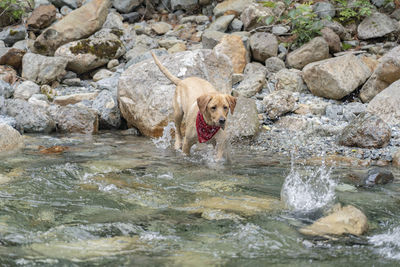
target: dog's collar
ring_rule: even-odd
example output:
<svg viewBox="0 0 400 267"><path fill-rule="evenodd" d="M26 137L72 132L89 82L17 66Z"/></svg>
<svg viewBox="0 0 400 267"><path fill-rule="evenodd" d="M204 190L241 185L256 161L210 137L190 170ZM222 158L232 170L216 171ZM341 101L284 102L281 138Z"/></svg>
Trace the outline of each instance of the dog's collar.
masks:
<svg viewBox="0 0 400 267"><path fill-rule="evenodd" d="M203 116L199 111L197 115L196 122L196 128L198 137L198 141L201 143L207 142L208 141L219 131L220 127L218 126L211 126L206 123Z"/></svg>

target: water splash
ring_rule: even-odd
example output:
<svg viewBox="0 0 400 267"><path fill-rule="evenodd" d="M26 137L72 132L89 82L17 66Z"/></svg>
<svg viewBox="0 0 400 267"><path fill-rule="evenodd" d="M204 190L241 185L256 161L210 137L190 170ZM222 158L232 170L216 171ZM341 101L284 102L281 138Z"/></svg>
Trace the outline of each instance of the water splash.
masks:
<svg viewBox="0 0 400 267"><path fill-rule="evenodd" d="M386 258L398 260L400 260L400 227L396 227L390 230L389 230L385 233L376 235L369 237L369 241L373 246L377 248L377 253Z"/></svg>
<svg viewBox="0 0 400 267"><path fill-rule="evenodd" d="M331 170L326 168L325 164L325 160L323 160L320 167L304 167L302 168L295 165L295 160L294 151L291 154L291 170L289 174L286 178L281 191L281 198L287 207L287 208L298 211L310 211L324 207L333 202L335 198L335 191L336 183L330 176Z"/></svg>
<svg viewBox="0 0 400 267"><path fill-rule="evenodd" d="M156 139L153 139L153 142L157 148L164 149L166 149L170 147L171 145L172 136L171 131L176 129L175 128L174 122L170 122L169 124L164 127L163 134L162 136Z"/></svg>

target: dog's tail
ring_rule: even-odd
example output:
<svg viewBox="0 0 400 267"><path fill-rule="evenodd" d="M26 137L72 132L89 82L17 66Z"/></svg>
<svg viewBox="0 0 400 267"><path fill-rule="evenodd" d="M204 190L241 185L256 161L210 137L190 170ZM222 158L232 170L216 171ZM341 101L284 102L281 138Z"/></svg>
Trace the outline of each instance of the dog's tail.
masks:
<svg viewBox="0 0 400 267"><path fill-rule="evenodd" d="M181 81L182 80L178 78L169 72L167 68L164 67L158 59L156 55L151 50L151 54L156 64L159 68L162 73L173 83L176 85L178 85Z"/></svg>

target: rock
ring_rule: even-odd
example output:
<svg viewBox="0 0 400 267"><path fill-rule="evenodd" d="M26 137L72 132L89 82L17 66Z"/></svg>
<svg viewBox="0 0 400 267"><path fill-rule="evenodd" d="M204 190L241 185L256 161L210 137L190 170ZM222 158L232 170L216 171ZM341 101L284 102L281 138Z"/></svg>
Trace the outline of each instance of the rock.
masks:
<svg viewBox="0 0 400 267"><path fill-rule="evenodd" d="M284 61L277 57L271 57L267 59L266 59L265 63L265 67L266 67L268 72L271 73L275 73L285 68L285 64Z"/></svg>
<svg viewBox="0 0 400 267"><path fill-rule="evenodd" d="M97 113L92 109L86 107L82 105L69 105L67 106L51 106L49 109L51 115L56 123L57 127L57 132L68 133L72 133L93 134L97 133L99 128L99 121Z"/></svg>
<svg viewBox="0 0 400 267"><path fill-rule="evenodd" d="M377 94L386 88L391 84L396 81L400 79L400 46L397 46L384 55L379 61L379 63L372 75L364 85L360 91L360 97L363 102L368 102L372 100Z"/></svg>
<svg viewBox="0 0 400 267"><path fill-rule="evenodd" d="M265 107L264 110L265 110L268 117L273 120L277 119L281 116L289 112L295 111L294 110L296 101L292 94L292 92L285 90L277 90L279 91L274 91L263 98L263 103Z"/></svg>
<svg viewBox="0 0 400 267"><path fill-rule="evenodd" d="M115 29L124 30L124 26L122 21L123 19L123 17L119 14L114 12L110 12L107 16L106 20L102 26L103 29Z"/></svg>
<svg viewBox="0 0 400 267"><path fill-rule="evenodd" d="M64 6L60 8L60 13L62 16L66 16L73 11L71 8L67 6Z"/></svg>
<svg viewBox="0 0 400 267"><path fill-rule="evenodd" d="M380 148L384 147L389 143L391 136L391 129L388 124L381 119L377 116L367 113L362 113L346 126L343 131L338 138L338 144L351 147L372 148Z"/></svg>
<svg viewBox="0 0 400 267"><path fill-rule="evenodd" d="M152 57L150 51L148 51L144 53L134 58L133 58L126 64L125 69L129 68L131 66L148 59L152 59ZM169 54L164 50L151 50L158 56L156 57L160 57Z"/></svg>
<svg viewBox="0 0 400 267"><path fill-rule="evenodd" d="M275 25L277 26L273 26L272 30L272 34L277 35L284 35L288 33L290 29L290 27L281 25Z"/></svg>
<svg viewBox="0 0 400 267"><path fill-rule="evenodd" d="M13 96L14 90L12 86L8 83L0 79L0 96L4 97L5 98L11 98Z"/></svg>
<svg viewBox="0 0 400 267"><path fill-rule="evenodd" d="M113 2L113 6L121 13L128 13L134 10L135 8L140 6L144 1L142 0L114 0Z"/></svg>
<svg viewBox="0 0 400 267"><path fill-rule="evenodd" d="M232 20L231 24L230 24L228 29L232 32L240 32L242 30L243 26L243 22L240 20L236 18Z"/></svg>
<svg viewBox="0 0 400 267"><path fill-rule="evenodd" d="M105 69L102 69L97 72L96 73L93 77L93 81L96 82L103 79L111 77L114 73L110 71Z"/></svg>
<svg viewBox="0 0 400 267"><path fill-rule="evenodd" d="M146 136L158 137L162 135L164 126L166 126L171 119L173 114L172 103L175 87L160 71L156 66L152 59L150 59L131 66L123 72L119 80L118 89L118 100L122 116L127 120L128 127L136 127ZM230 93L232 85L232 67L229 58L223 54L218 54L210 50L196 50L172 54L166 57L159 58L163 65L174 75L181 79L192 76L196 76L207 80L223 93Z"/></svg>
<svg viewBox="0 0 400 267"><path fill-rule="evenodd" d="M273 15L273 11L269 8L257 3L253 3L249 5L243 10L243 11L240 16L240 18L243 23L244 30L249 31L261 26L265 26L265 20L259 18L265 18Z"/></svg>
<svg viewBox="0 0 400 267"><path fill-rule="evenodd" d="M276 90L286 90L294 92L304 92L307 90L307 86L305 84L301 75L303 73L299 70L295 69L286 69L284 68L275 74L275 78L277 81L276 85Z"/></svg>
<svg viewBox="0 0 400 267"><path fill-rule="evenodd" d="M373 98L367 107L367 111L373 114L378 116L388 124L393 125L400 124L400 105L399 107L400 99L400 80L398 80L385 89Z"/></svg>
<svg viewBox="0 0 400 267"><path fill-rule="evenodd" d="M93 102L92 107L99 115L99 129L118 129L121 124L121 118L120 111L118 107L117 96L107 90L102 90Z"/></svg>
<svg viewBox="0 0 400 267"><path fill-rule="evenodd" d="M107 69L112 69L118 66L119 64L119 63L118 59L114 59L110 60L107 64Z"/></svg>
<svg viewBox="0 0 400 267"><path fill-rule="evenodd" d="M10 84L14 84L14 83L17 79L17 73L13 68L6 66L0 65L0 79Z"/></svg>
<svg viewBox="0 0 400 267"><path fill-rule="evenodd" d="M11 46L18 41L25 39L27 33L24 25L19 25L15 26L11 26L3 28L1 32L0 30L0 40L4 41L5 44L9 46Z"/></svg>
<svg viewBox="0 0 400 267"><path fill-rule="evenodd" d="M330 53L336 53L341 51L342 49L341 45L342 46L340 38L333 30L327 27L324 27L321 31L322 36L328 44Z"/></svg>
<svg viewBox="0 0 400 267"><path fill-rule="evenodd" d="M223 15L225 12L229 11L233 11L239 14L250 5L253 3L253 0L227 0L217 4L214 9L213 12L216 17Z"/></svg>
<svg viewBox="0 0 400 267"><path fill-rule="evenodd" d="M217 31L205 30L202 36L202 45L204 49L213 49L220 41L226 34L222 32Z"/></svg>
<svg viewBox="0 0 400 267"><path fill-rule="evenodd" d="M47 96L46 96L42 94L34 94L28 99L28 103L32 103L31 104L40 106L44 108L48 108L50 105L48 101Z"/></svg>
<svg viewBox="0 0 400 267"><path fill-rule="evenodd" d="M397 152L394 153L393 158L392 165L396 167L400 167L400 149L397 149Z"/></svg>
<svg viewBox="0 0 400 267"><path fill-rule="evenodd" d="M240 83L234 90L237 94L246 97L250 97L256 94L262 89L266 82L266 77L267 71L265 67L259 63L256 62L252 63L248 63L244 71L244 79Z"/></svg>
<svg viewBox="0 0 400 267"><path fill-rule="evenodd" d="M327 2L318 2L314 5L313 6L313 10L316 15L321 19L327 18L331 18L335 17L336 13L336 9L335 8L331 3Z"/></svg>
<svg viewBox="0 0 400 267"><path fill-rule="evenodd" d="M19 132L9 125L0 122L0 151L1 153L17 149L24 147L24 142L23 138Z"/></svg>
<svg viewBox="0 0 400 267"><path fill-rule="evenodd" d="M398 30L398 23L387 15L383 13L375 12L372 15L368 16L359 24L357 29L358 37L363 40L375 38L382 37L397 30Z"/></svg>
<svg viewBox="0 0 400 267"><path fill-rule="evenodd" d="M171 0L171 9L175 11L181 9L187 11L191 11L197 8L198 6L198 1L196 0Z"/></svg>
<svg viewBox="0 0 400 267"><path fill-rule="evenodd" d="M323 60L329 58L329 46L323 37L316 37L310 41L299 48L288 54L286 60L288 65L293 68L300 69L300 70L305 66L310 63Z"/></svg>
<svg viewBox="0 0 400 267"><path fill-rule="evenodd" d="M87 72L96 68L107 64L110 60L118 58L125 53L125 48L123 44L116 35L110 34L108 38L103 38L101 37L97 38L93 36L91 38L73 42L63 45L56 50L55 55L61 57L68 59L68 63L67 68L79 74Z"/></svg>
<svg viewBox="0 0 400 267"><path fill-rule="evenodd" d="M334 99L340 99L352 92L359 86L364 83L371 74L370 69L357 57L352 54L348 54L346 55L308 64L303 70L303 79L312 93L317 96Z"/></svg>
<svg viewBox="0 0 400 267"><path fill-rule="evenodd" d="M182 24L188 23L190 22L200 24L206 24L211 21L210 20L208 16L202 15L194 15L192 16L182 17L179 22Z"/></svg>
<svg viewBox="0 0 400 267"><path fill-rule="evenodd" d="M26 51L15 48L0 48L0 65L7 65L11 66L16 69L18 69L20 68L22 63L22 59Z"/></svg>
<svg viewBox="0 0 400 267"><path fill-rule="evenodd" d="M181 40L174 37L170 38L168 38L162 39L158 41L159 46L165 48L165 49L169 49L175 45L178 44L185 43L185 42Z"/></svg>
<svg viewBox="0 0 400 267"><path fill-rule="evenodd" d="M343 107L343 118L347 121L349 122L353 120L360 114L365 112L367 106L364 104L357 102L352 102L345 105Z"/></svg>
<svg viewBox="0 0 400 267"><path fill-rule="evenodd" d="M322 20L322 22L324 26L329 28L335 32L340 38L342 40L349 41L353 40L353 38L351 34L348 29L347 29L341 24L337 21L333 20Z"/></svg>
<svg viewBox="0 0 400 267"><path fill-rule="evenodd" d="M232 139L252 138L252 137L256 136L259 131L260 127L258 116L257 107L255 103L255 100L243 97L238 97L236 106L233 115L231 114L228 119L229 123L227 129Z"/></svg>
<svg viewBox="0 0 400 267"><path fill-rule="evenodd" d="M21 129L25 132L30 133L49 133L55 129L55 123L51 118L48 113L44 108L31 104L26 101L18 99L9 99L5 101L5 114L12 117L16 118L16 128Z"/></svg>
<svg viewBox="0 0 400 267"><path fill-rule="evenodd" d="M170 48L168 49L168 53L170 54L186 51L187 49L186 45L183 43L178 43L176 44Z"/></svg>
<svg viewBox="0 0 400 267"><path fill-rule="evenodd" d="M30 16L27 21L27 26L30 28L39 29L43 29L51 25L51 23L55 21L56 19L57 8L53 5L42 5L38 7L34 9L34 10Z"/></svg>
<svg viewBox="0 0 400 267"><path fill-rule="evenodd" d="M246 50L243 43L242 39L238 36L232 35L225 35L221 40L218 45L214 46L214 51L217 53L223 53L229 57L232 63L233 67L233 72L236 73L243 73L243 71L246 65Z"/></svg>
<svg viewBox="0 0 400 267"><path fill-rule="evenodd" d="M277 39L275 35L263 32L258 32L250 36L250 46L253 58L257 61L264 63L266 59L270 58L271 57L276 57L278 52L278 43Z"/></svg>
<svg viewBox="0 0 400 267"><path fill-rule="evenodd" d="M90 92L88 93L79 93L66 95L58 96L54 97L54 99L53 103L58 105L63 106L72 105L80 102L86 100L93 100L98 96L98 92Z"/></svg>
<svg viewBox="0 0 400 267"><path fill-rule="evenodd" d="M385 184L393 182L394 178L394 176L392 172L386 169L380 168L374 168L369 170L363 181L363 184L367 186L372 186L376 185Z"/></svg>
<svg viewBox="0 0 400 267"><path fill-rule="evenodd" d="M158 23L154 23L151 27L154 32L159 35L162 35L166 33L172 29L172 26L169 24L165 22L156 22Z"/></svg>
<svg viewBox="0 0 400 267"><path fill-rule="evenodd" d="M41 84L45 84L60 80L66 73L65 69L67 65L68 61L66 58L60 57L49 57L31 53L26 53L23 58L22 63L22 77L31 81Z"/></svg>
<svg viewBox="0 0 400 267"><path fill-rule="evenodd" d="M90 1L78 0L49 0L52 4L59 8L64 7L62 6L67 6L71 8L75 9L81 6L83 2L86 3Z"/></svg>
<svg viewBox="0 0 400 267"><path fill-rule="evenodd" d="M82 39L92 34L101 28L107 17L108 11L110 4L110 0L92 0L92 1L73 11L62 19L45 30L38 36L33 45L36 51L41 54L49 55L53 55L57 48L62 45L73 41Z"/></svg>
<svg viewBox="0 0 400 267"><path fill-rule="evenodd" d="M23 82L17 86L14 92L14 98L18 99L27 100L34 94L36 94L40 93L40 88L38 85L31 81L25 81Z"/></svg>
<svg viewBox="0 0 400 267"><path fill-rule="evenodd" d="M208 29L213 31L217 31L224 32L228 29L228 27L232 21L235 17L234 15L226 15L218 17L215 21L214 21L210 24Z"/></svg>
<svg viewBox="0 0 400 267"><path fill-rule="evenodd" d="M212 210L218 210L234 212L244 216L252 216L258 213L262 212L269 211L279 208L281 205L279 200L271 198L260 198L249 196L231 196L228 198L216 197L212 197L207 199L201 200L188 206L190 213L201 213L206 212Z"/></svg>
<svg viewBox="0 0 400 267"><path fill-rule="evenodd" d="M333 235L337 235L350 234L359 236L363 234L368 228L367 217L358 209L350 205L342 207L341 208L339 204L330 215L321 218L316 221L311 225L300 229L300 233L307 235L320 236Z"/></svg>

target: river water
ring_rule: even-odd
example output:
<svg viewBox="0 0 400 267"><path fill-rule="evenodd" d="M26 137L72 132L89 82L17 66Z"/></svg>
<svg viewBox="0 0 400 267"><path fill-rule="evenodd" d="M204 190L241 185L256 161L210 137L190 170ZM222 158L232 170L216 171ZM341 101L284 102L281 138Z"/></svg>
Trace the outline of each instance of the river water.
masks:
<svg viewBox="0 0 400 267"><path fill-rule="evenodd" d="M296 154L290 159L264 151L254 151L242 148L232 148L232 164L214 163L212 149L206 146L198 147L192 157L186 157L170 148L164 140L153 140L143 137L125 136L117 132L106 132L95 136L29 135L25 138L26 148L18 153L0 155L0 265L5 266L245 266L395 266L400 264L400 184L396 178L394 183L369 189L356 188L346 185L346 174L353 170L342 167L310 166L296 164ZM322 216L323 212L336 203L355 205L365 213L369 221L369 231L361 237L347 236L331 239L304 236L297 230ZM50 147L58 145L69 148L62 153L48 154L40 153L39 146ZM392 170L398 179L399 170Z"/></svg>

